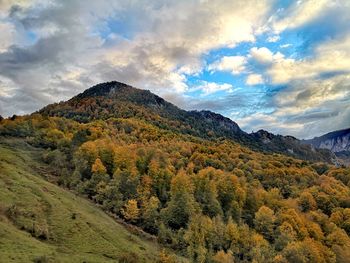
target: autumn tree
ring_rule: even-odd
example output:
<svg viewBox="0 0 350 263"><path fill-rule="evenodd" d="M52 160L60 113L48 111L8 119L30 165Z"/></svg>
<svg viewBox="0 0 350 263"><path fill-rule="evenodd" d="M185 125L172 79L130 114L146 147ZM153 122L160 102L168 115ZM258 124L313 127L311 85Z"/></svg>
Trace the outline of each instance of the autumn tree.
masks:
<svg viewBox="0 0 350 263"><path fill-rule="evenodd" d="M162 210L162 217L169 227L176 229L185 228L191 217L195 212L198 208L193 195L194 188L192 182L182 169L171 181L171 198L166 208Z"/></svg>
<svg viewBox="0 0 350 263"><path fill-rule="evenodd" d="M190 223L185 235L185 239L188 244L188 254L192 261L193 262L205 262L209 256L208 245L210 249L210 246L213 234L213 228L214 228L212 220L206 216L197 215L193 217Z"/></svg>
<svg viewBox="0 0 350 263"><path fill-rule="evenodd" d="M126 220L134 223L138 220L140 212L139 208L138 207L137 201L133 199L129 200L128 200L121 212L122 212L122 214Z"/></svg>
<svg viewBox="0 0 350 263"><path fill-rule="evenodd" d="M219 178L217 185L218 195L218 199L224 212L226 217L232 216L236 221L241 217L242 207L245 201L246 195L245 191L242 188L237 177L234 175L226 174L222 174Z"/></svg>
<svg viewBox="0 0 350 263"><path fill-rule="evenodd" d="M224 237L225 243L225 247L223 248L229 249L234 252L237 253L239 252L238 244L240 237L240 229L239 229L237 224L234 223L231 217L230 217L227 223L225 231L225 239Z"/></svg>
<svg viewBox="0 0 350 263"><path fill-rule="evenodd" d="M232 254L230 251L226 252L222 250L220 250L212 257L212 261L215 263L234 263L234 258Z"/></svg>
<svg viewBox="0 0 350 263"><path fill-rule="evenodd" d="M165 251L165 249L162 249L159 254L159 256L157 262L158 263L176 263L177 261L175 256L170 254Z"/></svg>
<svg viewBox="0 0 350 263"><path fill-rule="evenodd" d="M121 169L117 168L113 175L113 178L119 182L119 190L122 195L124 200L135 199L136 199L138 195L137 190L140 183L140 179L139 175L135 169L132 169L135 167L133 167L129 168Z"/></svg>
<svg viewBox="0 0 350 263"><path fill-rule="evenodd" d="M302 193L299 198L298 203L300 207L303 212L307 212L307 211L316 209L317 208L317 204L314 198L310 192L305 191L305 192Z"/></svg>
<svg viewBox="0 0 350 263"><path fill-rule="evenodd" d="M100 158L97 158L92 166L91 171L92 171L91 184L95 186L95 189L99 183L102 182L106 183L108 182L110 178L108 174L107 175L107 170Z"/></svg>
<svg viewBox="0 0 350 263"><path fill-rule="evenodd" d="M119 182L118 180L114 178L107 183L103 183L99 184L96 191L95 200L102 205L103 208L114 213L119 214L123 205L123 197L119 190Z"/></svg>
<svg viewBox="0 0 350 263"><path fill-rule="evenodd" d="M267 240L272 241L272 240L274 236L274 232L275 222L276 218L273 210L266 206L261 206L259 210L255 213L255 217L254 221L255 229L264 236Z"/></svg>
<svg viewBox="0 0 350 263"><path fill-rule="evenodd" d="M160 202L158 198L154 196L152 196L148 201L143 204L142 211L143 226L145 230L153 234L157 234L159 225L159 211L158 211L160 204Z"/></svg>
<svg viewBox="0 0 350 263"><path fill-rule="evenodd" d="M280 226L278 226L276 233L277 233L277 237L275 241L275 248L279 251L283 249L286 245L296 240L297 238L297 234L293 228L292 225L287 222L283 222Z"/></svg>
<svg viewBox="0 0 350 263"><path fill-rule="evenodd" d="M213 180L211 173L215 173L211 167L206 169L202 170L194 177L194 184L195 188L194 195L196 200L201 207L202 211L204 215L208 215L210 217L214 217L221 213L221 209L220 204L217 199L217 191L215 182Z"/></svg>
<svg viewBox="0 0 350 263"><path fill-rule="evenodd" d="M309 262L314 263L335 263L336 261L335 254L328 248L310 238L306 238L306 239L302 241L294 242L289 243L283 251L283 256L290 262L300 262L305 263Z"/></svg>

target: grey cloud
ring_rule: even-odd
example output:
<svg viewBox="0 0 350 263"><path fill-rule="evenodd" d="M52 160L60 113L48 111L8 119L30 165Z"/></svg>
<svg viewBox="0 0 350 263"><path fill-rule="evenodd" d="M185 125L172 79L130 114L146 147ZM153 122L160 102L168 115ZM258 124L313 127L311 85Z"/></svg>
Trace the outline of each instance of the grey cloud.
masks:
<svg viewBox="0 0 350 263"><path fill-rule="evenodd" d="M316 112L307 112L302 115L297 115L289 119L289 122L294 122L298 123L302 122L306 123L308 122L317 121L321 119L323 120L327 118L331 118L336 116L340 113L338 111L334 110L335 111L327 110L323 112L322 111Z"/></svg>
<svg viewBox="0 0 350 263"><path fill-rule="evenodd" d="M0 67L2 75L7 75L6 71L22 70L28 67L32 68L40 64L44 63L55 64L59 63L60 53L64 51L71 43L69 35L65 35L61 34L38 40L34 45L26 48L15 46L11 46L8 51L0 54ZM10 73L7 74L11 75Z"/></svg>

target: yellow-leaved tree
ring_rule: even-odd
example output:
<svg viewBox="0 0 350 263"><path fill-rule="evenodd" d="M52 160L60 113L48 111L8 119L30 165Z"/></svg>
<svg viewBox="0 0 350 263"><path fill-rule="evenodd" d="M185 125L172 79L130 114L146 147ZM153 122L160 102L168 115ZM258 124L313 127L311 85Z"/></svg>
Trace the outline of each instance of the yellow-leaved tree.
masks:
<svg viewBox="0 0 350 263"><path fill-rule="evenodd" d="M140 211L137 204L137 201L133 199L129 200L128 201L125 205L121 212L122 212L123 215L125 219L131 222L136 222L139 217Z"/></svg>

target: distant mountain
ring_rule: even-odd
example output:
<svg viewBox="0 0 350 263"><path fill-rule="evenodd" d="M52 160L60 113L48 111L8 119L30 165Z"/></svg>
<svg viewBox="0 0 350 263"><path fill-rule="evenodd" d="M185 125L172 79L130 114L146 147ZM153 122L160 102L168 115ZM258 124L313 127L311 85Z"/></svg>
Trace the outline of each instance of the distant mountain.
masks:
<svg viewBox="0 0 350 263"><path fill-rule="evenodd" d="M292 156L302 159L307 160L311 160L316 161L320 160L329 162L330 159L334 164L335 155L331 154L329 150L323 149L315 149L311 147L307 144L303 144L300 140L292 136L288 136L276 135L264 130L260 130L250 134L255 140L262 144L272 152L281 153Z"/></svg>
<svg viewBox="0 0 350 263"><path fill-rule="evenodd" d="M336 153L346 151L350 151L350 128L348 129L347 129L331 132L319 137L316 137L312 139L308 140L304 140L303 142L310 144L317 148L326 149L331 150L331 151Z"/></svg>
<svg viewBox="0 0 350 263"><path fill-rule="evenodd" d="M303 143L312 145L314 147L318 149L326 149L331 151L336 154L338 158L342 159L345 164L350 164L350 128L342 130L340 130L328 133L319 137L316 137L312 139L308 140L303 140Z"/></svg>
<svg viewBox="0 0 350 263"><path fill-rule="evenodd" d="M181 109L149 91L135 88L123 83L114 81L96 85L67 101L49 105L38 112L44 115L70 118L84 123L99 119L104 120L110 118L137 118L153 124L161 128L184 134L188 134L206 139L230 139L235 141L254 150L271 153L279 153L310 161L322 161L331 162L333 157L330 151L321 149L314 149L310 146L302 143L296 138L289 136L274 135L265 131L259 131L255 133L249 134L241 130L239 126L234 121L219 114L209 111L186 111Z"/></svg>

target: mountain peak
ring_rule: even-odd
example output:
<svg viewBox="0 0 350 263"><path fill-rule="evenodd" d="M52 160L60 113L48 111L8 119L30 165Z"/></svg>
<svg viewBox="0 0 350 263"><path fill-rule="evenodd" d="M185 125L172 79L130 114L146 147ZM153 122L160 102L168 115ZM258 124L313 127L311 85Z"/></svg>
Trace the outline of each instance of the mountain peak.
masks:
<svg viewBox="0 0 350 263"><path fill-rule="evenodd" d="M94 98L103 97L108 99L112 99L120 102L124 102L133 103L142 106L154 108L162 108L166 107L175 108L176 106L166 101L160 97L148 90L140 89L131 86L117 81L107 82L98 84L88 89L76 96L71 99L70 102L79 101L83 100L87 98Z"/></svg>
<svg viewBox="0 0 350 263"><path fill-rule="evenodd" d="M124 89L130 89L134 87L132 87L124 83L123 83L116 81L110 81L112 82L107 82L98 84L91 87L92 88L87 89L82 93L76 96L78 98L90 97L97 96L105 96L111 93L111 92L115 92L118 88L119 90Z"/></svg>

